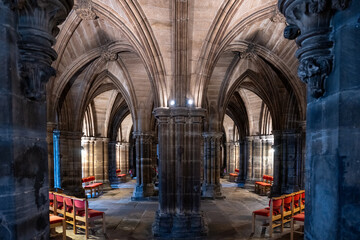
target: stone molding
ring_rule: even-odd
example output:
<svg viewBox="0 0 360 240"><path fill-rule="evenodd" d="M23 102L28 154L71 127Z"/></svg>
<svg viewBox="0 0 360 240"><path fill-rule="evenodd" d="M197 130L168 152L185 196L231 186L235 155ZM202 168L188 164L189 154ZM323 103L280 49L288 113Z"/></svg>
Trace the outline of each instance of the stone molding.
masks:
<svg viewBox="0 0 360 240"><path fill-rule="evenodd" d="M19 38L18 42L19 52L19 65L22 91L28 99L36 101L44 101L46 92L45 85L51 76L54 76L56 72L51 66L52 62L57 59L57 54L52 47L55 42L55 38L59 32L59 28L57 26L65 20L72 7L73 3L71 0L29 0L27 1L13 1L18 17L18 28Z"/></svg>
<svg viewBox="0 0 360 240"><path fill-rule="evenodd" d="M101 53L101 57L104 61L108 62L109 61L116 61L118 58L118 54L113 52L109 49L109 46L103 46L102 49Z"/></svg>
<svg viewBox="0 0 360 240"><path fill-rule="evenodd" d="M77 16L83 20L95 20L97 17L96 13L93 11L92 4L92 0L78 0L76 9L75 10Z"/></svg>
<svg viewBox="0 0 360 240"><path fill-rule="evenodd" d="M206 139L220 140L219 141L222 139L223 133L221 132L205 132L201 135Z"/></svg>
<svg viewBox="0 0 360 240"><path fill-rule="evenodd" d="M330 38L332 31L330 22L336 10L343 10L347 8L351 0L279 0L278 7L280 11L286 18L288 25L285 29L284 34L285 38L292 40L297 38L296 42L301 47L296 51L296 56L300 62L298 70L298 75L302 81L308 85L308 91L313 98L319 98L323 96L325 92L325 83L327 78L333 70L333 59L332 50L334 43Z"/></svg>
<svg viewBox="0 0 360 240"><path fill-rule="evenodd" d="M152 132L133 132L133 139L138 139L143 144L149 144L153 143L154 139L154 133Z"/></svg>

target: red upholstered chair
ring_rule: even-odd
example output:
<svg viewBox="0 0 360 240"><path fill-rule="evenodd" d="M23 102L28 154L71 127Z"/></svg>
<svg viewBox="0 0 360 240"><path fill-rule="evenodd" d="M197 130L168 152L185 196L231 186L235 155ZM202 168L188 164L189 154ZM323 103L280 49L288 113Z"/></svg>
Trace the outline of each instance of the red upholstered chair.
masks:
<svg viewBox="0 0 360 240"><path fill-rule="evenodd" d="M252 233L255 233L255 224L256 216L259 216L268 218L269 222L269 233L270 237L272 237L273 229L274 228L282 225L280 221L281 221L283 211L284 207L283 196L275 198L270 199L269 204L270 207L253 211L252 216Z"/></svg>
<svg viewBox="0 0 360 240"><path fill-rule="evenodd" d="M56 215L60 214L64 215L65 214L64 207L64 199L63 195L57 194L55 194L55 205L54 212Z"/></svg>
<svg viewBox="0 0 360 240"><path fill-rule="evenodd" d="M302 212L305 208L305 192L303 189L301 196L301 210Z"/></svg>
<svg viewBox="0 0 360 240"><path fill-rule="evenodd" d="M300 191L298 192L296 192L292 195L294 195L293 200L293 211L292 215L294 215L301 212L301 196L302 192Z"/></svg>
<svg viewBox="0 0 360 240"><path fill-rule="evenodd" d="M74 203L72 197L68 196L64 196L64 211L65 211L64 215L66 222L72 225L73 225L74 219L74 213L73 208L74 210Z"/></svg>
<svg viewBox="0 0 360 240"><path fill-rule="evenodd" d="M96 196L96 192L99 196L100 188L101 186L102 188L103 183L96 183L95 180L95 176L92 176L84 178L82 180L83 184L84 182L84 187L85 191L89 190L92 198L93 189Z"/></svg>
<svg viewBox="0 0 360 240"><path fill-rule="evenodd" d="M237 177L238 177L238 174L236 173L230 173L229 176L229 181L231 182L235 182Z"/></svg>
<svg viewBox="0 0 360 240"><path fill-rule="evenodd" d="M75 215L74 224L74 232L76 235L76 229L77 227L85 229L86 240L88 238L88 234L89 222L94 220L97 219L102 218L103 224L103 231L104 235L106 233L105 220L105 213L100 211L98 211L88 208L88 201L85 199L73 198L74 204L74 211ZM77 223L81 222L85 225L81 225Z"/></svg>
<svg viewBox="0 0 360 240"><path fill-rule="evenodd" d="M54 229L58 226L62 226L63 228L62 234L63 236L63 240L64 240L68 239L66 237L66 223L64 218L50 214L49 217L50 225L50 229Z"/></svg>
<svg viewBox="0 0 360 240"><path fill-rule="evenodd" d="M121 182L126 182L127 180L127 175L125 174L121 174L121 170L119 169L117 169L116 172L116 174L118 178Z"/></svg>
<svg viewBox="0 0 360 240"><path fill-rule="evenodd" d="M294 231L295 232L300 233L304 233L303 232L297 231L294 230L294 224L295 222L299 222L304 223L305 215L305 213L301 213L299 214L298 214L292 217L291 220L291 240L293 240Z"/></svg>
<svg viewBox="0 0 360 240"><path fill-rule="evenodd" d="M283 198L284 209L282 213L281 220L281 232L283 232L284 224L291 221L291 219L293 211L293 194L287 194L289 195L284 195Z"/></svg>
<svg viewBox="0 0 360 240"><path fill-rule="evenodd" d="M50 212L54 212L54 194L53 192L49 192L49 210Z"/></svg>

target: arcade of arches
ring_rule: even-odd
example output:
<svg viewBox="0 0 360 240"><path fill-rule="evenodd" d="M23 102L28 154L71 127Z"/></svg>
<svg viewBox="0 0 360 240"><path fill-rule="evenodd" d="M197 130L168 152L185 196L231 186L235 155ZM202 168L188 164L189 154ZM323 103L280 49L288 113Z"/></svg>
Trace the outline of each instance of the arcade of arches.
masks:
<svg viewBox="0 0 360 240"><path fill-rule="evenodd" d="M152 228L155 237L190 239L206 235L206 223L201 211L202 199L210 198L225 201L220 179L239 169L236 181L240 186L251 185L265 174L272 175L274 179L270 197L306 189L305 239L358 239L360 235L360 184L358 179L360 166L360 81L359 76L360 2L352 0L67 0L1 0L0 5L0 78L1 84L0 147L2 155L0 171L0 234L6 239L46 239L49 233L48 214L48 189L60 188L67 194L83 198L82 177L93 176L108 190L119 185L116 169L137 178L132 200L141 201L158 196L159 206ZM153 184L157 169L159 186ZM57 162L61 165L59 172L54 174Z"/></svg>

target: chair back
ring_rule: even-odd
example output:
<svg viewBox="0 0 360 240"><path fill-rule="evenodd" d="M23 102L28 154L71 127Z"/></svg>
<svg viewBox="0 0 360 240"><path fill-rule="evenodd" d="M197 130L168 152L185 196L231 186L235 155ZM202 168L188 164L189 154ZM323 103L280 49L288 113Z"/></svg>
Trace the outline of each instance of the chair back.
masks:
<svg viewBox="0 0 360 240"><path fill-rule="evenodd" d="M51 192L49 192L49 200L52 201L54 200L54 194Z"/></svg>
<svg viewBox="0 0 360 240"><path fill-rule="evenodd" d="M86 199L81 200L79 199L74 199L74 204L76 209L78 210L82 210L86 208Z"/></svg>

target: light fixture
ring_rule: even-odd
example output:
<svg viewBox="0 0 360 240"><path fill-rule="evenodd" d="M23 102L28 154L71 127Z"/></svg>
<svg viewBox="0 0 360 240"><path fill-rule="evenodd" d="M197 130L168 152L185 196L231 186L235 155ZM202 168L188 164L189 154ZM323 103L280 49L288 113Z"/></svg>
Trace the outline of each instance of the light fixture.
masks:
<svg viewBox="0 0 360 240"><path fill-rule="evenodd" d="M170 102L170 106L174 106L175 104L175 100L171 100Z"/></svg>
<svg viewBox="0 0 360 240"><path fill-rule="evenodd" d="M194 103L192 99L188 99L187 102L188 105L193 105L193 103Z"/></svg>

